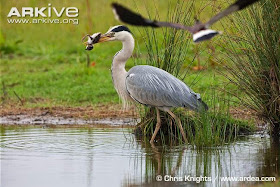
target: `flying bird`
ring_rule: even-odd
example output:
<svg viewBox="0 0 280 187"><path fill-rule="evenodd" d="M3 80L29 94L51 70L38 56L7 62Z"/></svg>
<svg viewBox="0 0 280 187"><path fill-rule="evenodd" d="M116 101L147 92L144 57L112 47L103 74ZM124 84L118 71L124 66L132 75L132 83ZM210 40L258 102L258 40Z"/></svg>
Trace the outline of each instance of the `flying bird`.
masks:
<svg viewBox="0 0 280 187"><path fill-rule="evenodd" d="M241 10L254 3L258 1L259 0L237 0L236 2L232 4L226 9L219 13L213 17L207 22L206 23L202 23L198 21L196 23L194 26L186 26L178 23L162 22L155 20L150 20L146 18L145 18L139 14L134 12L123 6L117 3L112 3L113 12L114 12L116 19L128 24L138 26L148 26L156 28L159 27L169 27L179 29L188 30L193 36L193 40L195 43L210 39L216 35L222 33L217 31L209 29L210 26L219 20L228 15L234 12Z"/></svg>
<svg viewBox="0 0 280 187"><path fill-rule="evenodd" d="M200 94L196 93L183 82L164 70L148 65L138 65L133 67L127 72L125 68L125 64L132 54L134 49L134 39L130 30L125 26L121 25L112 27L104 34L98 33L91 35L86 35L89 41L85 42L87 50L92 50L94 44L109 41L122 41L122 49L118 52L117 52L113 58L111 69L111 73L114 86L123 103L130 101L139 103L143 105L156 108L157 116L157 124L151 139L150 142L152 144L161 126L161 122L159 110L161 110L169 113L171 117L175 119L182 135L184 141L187 142L186 135L180 120L171 110L171 108L182 107L195 111L204 111L208 109L208 106L201 100Z"/></svg>

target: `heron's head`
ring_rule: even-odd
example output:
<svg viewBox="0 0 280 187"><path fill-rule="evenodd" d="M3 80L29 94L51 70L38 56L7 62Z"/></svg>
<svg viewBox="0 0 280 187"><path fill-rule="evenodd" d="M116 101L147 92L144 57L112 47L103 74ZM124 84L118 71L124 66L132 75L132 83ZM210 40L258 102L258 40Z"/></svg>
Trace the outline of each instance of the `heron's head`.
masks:
<svg viewBox="0 0 280 187"><path fill-rule="evenodd" d="M91 35L86 35L82 40L86 37L88 37L88 41L84 43L86 44L86 50L91 50L93 49L93 45L97 43L102 43L102 42L119 40L120 41L124 41L128 39L129 38L133 38L131 32L127 27L122 25L118 25L118 26L111 27L105 34L98 33Z"/></svg>
<svg viewBox="0 0 280 187"><path fill-rule="evenodd" d="M101 35L100 39L99 39L98 43L102 42L111 41L119 40L120 41L125 41L127 38L132 37L131 32L127 27L122 25L118 25L118 26L111 27L105 34Z"/></svg>

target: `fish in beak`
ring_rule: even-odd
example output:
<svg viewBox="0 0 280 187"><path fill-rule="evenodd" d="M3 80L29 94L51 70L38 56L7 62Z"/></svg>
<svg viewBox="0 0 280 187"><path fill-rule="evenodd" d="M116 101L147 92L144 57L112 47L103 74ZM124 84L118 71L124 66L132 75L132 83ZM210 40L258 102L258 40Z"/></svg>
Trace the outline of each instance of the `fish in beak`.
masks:
<svg viewBox="0 0 280 187"><path fill-rule="evenodd" d="M90 35L88 34L82 38L82 40L83 42L85 38L88 37L88 40L85 42L84 43L86 46L86 50L91 50L93 49L93 45L96 43L98 43L101 36L101 33L96 33L92 35Z"/></svg>
<svg viewBox="0 0 280 187"><path fill-rule="evenodd" d="M99 32L100 33L96 33L92 35L87 34L87 35L82 38L82 42L87 36L88 38L89 39L85 42L84 43L86 46L86 50L92 50L94 48L94 44L108 41L112 38L113 34L111 33L102 34Z"/></svg>

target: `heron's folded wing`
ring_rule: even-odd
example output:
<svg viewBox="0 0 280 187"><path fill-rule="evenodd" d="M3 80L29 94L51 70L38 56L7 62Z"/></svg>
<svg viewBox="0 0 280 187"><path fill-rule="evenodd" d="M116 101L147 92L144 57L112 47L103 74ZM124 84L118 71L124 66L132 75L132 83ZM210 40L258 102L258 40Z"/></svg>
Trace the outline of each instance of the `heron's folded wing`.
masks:
<svg viewBox="0 0 280 187"><path fill-rule="evenodd" d="M196 107L197 103L197 95L184 83L172 75L158 68L150 66L134 66L128 73L126 80L126 88L131 97L140 103L151 106L160 107L183 107L192 108Z"/></svg>

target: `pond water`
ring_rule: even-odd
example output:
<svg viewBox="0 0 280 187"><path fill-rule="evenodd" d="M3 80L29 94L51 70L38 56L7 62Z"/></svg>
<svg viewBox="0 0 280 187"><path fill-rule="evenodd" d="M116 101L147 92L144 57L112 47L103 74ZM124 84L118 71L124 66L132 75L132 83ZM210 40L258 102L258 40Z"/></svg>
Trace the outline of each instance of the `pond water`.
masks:
<svg viewBox="0 0 280 187"><path fill-rule="evenodd" d="M190 146L163 146L157 145L153 147L148 143L136 139L131 129L121 128L54 128L32 127L18 127L0 126L1 170L1 187L60 187L65 186L69 187L138 186L239 186L243 184L254 184L254 182L223 182L223 176L242 177L248 177L247 180L253 179L252 177L265 177L279 176L280 170L279 158L280 158L279 144L270 142L269 136L253 135L242 138L234 143L219 147L210 147L202 149L196 149Z"/></svg>

